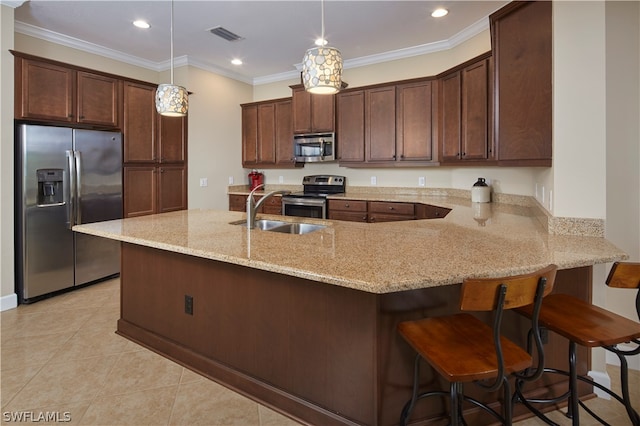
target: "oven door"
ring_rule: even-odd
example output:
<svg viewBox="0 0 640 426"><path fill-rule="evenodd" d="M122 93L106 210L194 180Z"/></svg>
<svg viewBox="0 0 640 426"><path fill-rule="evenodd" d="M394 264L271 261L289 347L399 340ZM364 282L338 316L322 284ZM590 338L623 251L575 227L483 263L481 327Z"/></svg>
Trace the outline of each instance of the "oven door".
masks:
<svg viewBox="0 0 640 426"><path fill-rule="evenodd" d="M303 198L282 196L282 207L283 215L288 216L293 216L326 219L326 199L322 198Z"/></svg>

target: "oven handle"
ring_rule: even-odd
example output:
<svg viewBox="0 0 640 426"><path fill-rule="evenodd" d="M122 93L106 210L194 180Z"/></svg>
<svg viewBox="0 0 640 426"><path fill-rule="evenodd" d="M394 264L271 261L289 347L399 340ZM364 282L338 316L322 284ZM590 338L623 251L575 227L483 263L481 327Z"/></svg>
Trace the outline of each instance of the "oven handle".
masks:
<svg viewBox="0 0 640 426"><path fill-rule="evenodd" d="M311 198L302 198L290 197L282 196L282 204L304 206L317 206L321 207L325 205L326 201L325 199Z"/></svg>

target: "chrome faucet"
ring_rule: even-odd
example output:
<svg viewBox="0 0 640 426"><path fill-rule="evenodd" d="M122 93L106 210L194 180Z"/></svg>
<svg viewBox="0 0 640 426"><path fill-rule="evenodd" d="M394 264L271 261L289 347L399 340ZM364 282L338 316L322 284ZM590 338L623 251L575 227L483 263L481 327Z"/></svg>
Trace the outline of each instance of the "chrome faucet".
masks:
<svg viewBox="0 0 640 426"><path fill-rule="evenodd" d="M260 184L252 190L247 198L246 204L247 222L247 229L255 229L256 213L260 206L269 198L273 196L278 194L285 195L291 192L287 190L279 190L270 192L262 196L262 198L255 202L254 195L255 191L259 189L264 187L264 184Z"/></svg>

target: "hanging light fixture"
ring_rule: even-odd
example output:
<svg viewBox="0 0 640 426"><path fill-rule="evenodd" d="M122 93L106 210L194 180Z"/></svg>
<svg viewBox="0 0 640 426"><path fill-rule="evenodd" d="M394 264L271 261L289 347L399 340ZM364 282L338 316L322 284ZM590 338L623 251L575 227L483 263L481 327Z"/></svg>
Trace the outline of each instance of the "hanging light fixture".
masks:
<svg viewBox="0 0 640 426"><path fill-rule="evenodd" d="M170 72L171 84L160 84L156 91L156 109L159 114L166 116L186 116L188 109L188 92L183 86L174 85L174 73L173 34L173 0L171 0L171 45Z"/></svg>
<svg viewBox="0 0 640 426"><path fill-rule="evenodd" d="M320 42L318 46L308 49L303 57L302 66L302 79L306 91L316 94L333 94L339 91L342 83L341 80L343 65L341 54L339 50L335 48L324 46L327 42L324 38L324 0L321 0L321 13L322 25Z"/></svg>

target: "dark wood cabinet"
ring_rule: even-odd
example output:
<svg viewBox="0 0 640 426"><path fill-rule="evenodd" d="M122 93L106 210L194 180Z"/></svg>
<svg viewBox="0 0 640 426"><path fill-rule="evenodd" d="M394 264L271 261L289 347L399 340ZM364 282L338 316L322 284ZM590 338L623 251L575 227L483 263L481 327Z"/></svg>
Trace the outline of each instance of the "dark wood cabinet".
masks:
<svg viewBox="0 0 640 426"><path fill-rule="evenodd" d="M361 89L342 92L337 95L337 125L338 155L340 163L352 167L380 167L425 164L434 161L433 99L434 91L432 79L420 79L416 81L408 81L401 84L379 85Z"/></svg>
<svg viewBox="0 0 640 426"><path fill-rule="evenodd" d="M258 212L267 214L282 215L282 197L278 195L271 197L260 206ZM229 211L240 211L242 212L246 211L246 205L247 195L229 194ZM262 196L255 196L257 202Z"/></svg>
<svg viewBox="0 0 640 426"><path fill-rule="evenodd" d="M396 133L396 95L395 86L391 86L365 90L365 149L367 162L387 162L396 160L396 149L395 145Z"/></svg>
<svg viewBox="0 0 640 426"><path fill-rule="evenodd" d="M415 220L415 207L414 203L388 202L374 201L376 202L369 202L368 207L369 217L368 221L372 223L396 221Z"/></svg>
<svg viewBox="0 0 640 426"><path fill-rule="evenodd" d="M492 47L495 63L494 79L495 89L495 137L500 165L531 166L552 166L552 146L552 2L534 1L532 2L512 2L490 16L490 24L492 36Z"/></svg>
<svg viewBox="0 0 640 426"><path fill-rule="evenodd" d="M119 127L120 107L121 106L122 80L114 78L81 71L77 71L77 120L79 123L105 126L110 127Z"/></svg>
<svg viewBox="0 0 640 426"><path fill-rule="evenodd" d="M368 222L367 203L368 202L359 200L328 200L328 219L358 222Z"/></svg>
<svg viewBox="0 0 640 426"><path fill-rule="evenodd" d="M188 137L186 117L168 117L157 114L155 107L155 85L126 81L124 85L124 114L123 127L124 149L124 217L131 217L187 209L187 141Z"/></svg>
<svg viewBox="0 0 640 426"><path fill-rule="evenodd" d="M443 218L452 210L448 208L419 203L415 205L415 209L416 219L434 219Z"/></svg>
<svg viewBox="0 0 640 426"><path fill-rule="evenodd" d="M435 160L434 149L434 133L433 129L434 105L433 99L434 93L433 82L429 80L413 83L409 83L396 86L397 105L396 142L396 159L400 161L431 161Z"/></svg>
<svg viewBox="0 0 640 426"><path fill-rule="evenodd" d="M243 167L249 168L260 167L296 167L293 158L292 104L291 97L277 100L247 104L242 104L242 137Z"/></svg>
<svg viewBox="0 0 640 426"><path fill-rule="evenodd" d="M353 163L364 162L365 158L365 94L363 90L346 92L337 94L337 146L338 160L342 163Z"/></svg>
<svg viewBox="0 0 640 426"><path fill-rule="evenodd" d="M479 160L483 161L492 160L494 156L491 128L492 107L491 86L491 57L489 52L439 76L440 91L439 102L439 127L441 146L441 163L456 163L460 164L471 161L477 166Z"/></svg>
<svg viewBox="0 0 640 426"><path fill-rule="evenodd" d="M146 162L151 163L156 161L157 125L157 113L155 107L155 86L131 82L124 82L124 112L123 129L124 145L123 154L125 163L136 162Z"/></svg>
<svg viewBox="0 0 640 426"><path fill-rule="evenodd" d="M15 61L15 118L41 121L73 124L78 123L113 128L119 128L122 82L116 78L66 67L56 62L16 56Z"/></svg>
<svg viewBox="0 0 640 426"><path fill-rule="evenodd" d="M292 92L293 124L293 130L294 134L320 132L335 132L335 95L316 95L306 92L302 85L291 86Z"/></svg>

